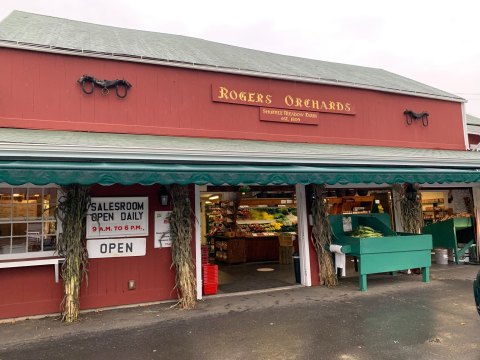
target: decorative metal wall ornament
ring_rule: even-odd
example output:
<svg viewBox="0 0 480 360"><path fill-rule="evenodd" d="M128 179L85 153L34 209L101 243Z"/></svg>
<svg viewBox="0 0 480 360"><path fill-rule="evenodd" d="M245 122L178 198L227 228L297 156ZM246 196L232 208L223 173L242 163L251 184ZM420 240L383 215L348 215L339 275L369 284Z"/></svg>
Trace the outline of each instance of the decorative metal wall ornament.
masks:
<svg viewBox="0 0 480 360"><path fill-rule="evenodd" d="M102 88L102 95L109 95L109 89L114 87L117 97L121 98L125 98L127 96L129 88L133 87L129 82L123 79L109 80L99 80L94 77L90 75L82 75L77 81L82 87L82 91L86 94L92 94L95 89L95 85L96 85ZM119 89L123 88L123 91L119 90Z"/></svg>
<svg viewBox="0 0 480 360"><path fill-rule="evenodd" d="M429 113L424 111L424 112L417 113L411 110L406 109L408 110L403 111L406 117L406 121L408 125L411 125L414 120L421 120L424 127L428 126L428 119Z"/></svg>

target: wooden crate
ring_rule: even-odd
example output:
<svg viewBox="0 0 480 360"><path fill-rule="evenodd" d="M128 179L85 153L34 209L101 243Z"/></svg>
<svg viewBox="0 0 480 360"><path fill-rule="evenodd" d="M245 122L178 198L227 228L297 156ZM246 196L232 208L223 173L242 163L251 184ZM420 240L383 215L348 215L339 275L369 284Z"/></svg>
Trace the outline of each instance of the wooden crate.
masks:
<svg viewBox="0 0 480 360"><path fill-rule="evenodd" d="M279 241L279 245L282 246L293 246L293 243L294 235L290 234L280 234L278 235Z"/></svg>
<svg viewBox="0 0 480 360"><path fill-rule="evenodd" d="M293 247L294 246L280 246L279 249L279 263L282 264L290 264L292 263Z"/></svg>

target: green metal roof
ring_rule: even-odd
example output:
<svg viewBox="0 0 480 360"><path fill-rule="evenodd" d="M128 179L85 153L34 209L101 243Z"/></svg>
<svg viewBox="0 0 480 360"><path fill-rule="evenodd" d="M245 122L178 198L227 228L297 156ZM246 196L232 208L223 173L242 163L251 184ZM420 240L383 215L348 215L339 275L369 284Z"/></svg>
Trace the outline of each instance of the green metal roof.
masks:
<svg viewBox="0 0 480 360"><path fill-rule="evenodd" d="M467 129L467 133L469 134L480 135L480 118L468 114L466 115Z"/></svg>
<svg viewBox="0 0 480 360"><path fill-rule="evenodd" d="M380 69L329 62L271 53L223 44L190 37L112 27L22 12L14 11L0 23L0 46L73 55L99 57L119 60L132 61L193 68L204 70L246 75L361 88L462 102L466 101L460 97L393 73Z"/></svg>
<svg viewBox="0 0 480 360"><path fill-rule="evenodd" d="M480 126L480 118L474 116L469 114L466 114L466 119L467 125L475 125Z"/></svg>
<svg viewBox="0 0 480 360"><path fill-rule="evenodd" d="M468 134L480 135L480 125L467 125L467 130Z"/></svg>
<svg viewBox="0 0 480 360"><path fill-rule="evenodd" d="M0 158L15 160L44 160L65 161L179 163L212 164L261 164L265 165L276 164L300 165L377 166L405 166L457 168L480 168L480 152L369 146L339 145L216 139L143 135L36 130L4 128L0 130Z"/></svg>

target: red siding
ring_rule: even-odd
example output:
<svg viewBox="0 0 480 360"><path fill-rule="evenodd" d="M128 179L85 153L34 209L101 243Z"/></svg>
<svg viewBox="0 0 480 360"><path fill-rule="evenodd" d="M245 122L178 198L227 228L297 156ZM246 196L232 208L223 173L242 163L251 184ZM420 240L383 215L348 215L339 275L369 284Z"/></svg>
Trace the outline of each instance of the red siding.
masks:
<svg viewBox="0 0 480 360"><path fill-rule="evenodd" d="M109 187L96 186L92 188L92 196L104 197L135 196L149 196L149 235L147 239L146 256L115 258L91 259L89 263L88 287L83 284L81 291L81 309L87 309L173 299L178 296L174 289L175 271L171 267L171 250L154 248L154 211L167 210L169 209L160 205L157 198L158 186L151 186L147 187L114 185ZM60 312L60 304L63 294L62 283L55 283L54 276L54 270L53 265L21 268L0 269L1 294L0 299L0 318L8 318ZM128 290L128 280L136 280L136 290ZM192 240L192 252L195 260L195 251L194 240ZM194 203L193 186L191 192L192 208ZM191 239L195 239L194 232Z"/></svg>
<svg viewBox="0 0 480 360"><path fill-rule="evenodd" d="M1 286L0 299L0 318L10 318L41 314L56 313L60 312L60 304L63 292L61 283L55 283L54 268L53 264L46 266L41 266L21 268L0 269L0 282Z"/></svg>
<svg viewBox="0 0 480 360"><path fill-rule="evenodd" d="M2 48L0 52L0 126L28 128L188 136L234 139L373 145L426 148L463 149L464 144L460 103L456 103L366 90L309 84L166 67L145 64L15 50ZM259 121L259 107L212 102L211 83L220 84L226 83L241 89L259 88L278 93L304 97L334 99L352 103L356 112L355 116L321 113L319 126L265 122ZM134 85L124 100L119 99L112 93L104 97L98 88L92 95L83 94L76 80L83 74L90 74L101 79L125 78ZM426 111L430 112L429 126L425 127L418 123L407 126L403 112L406 108L417 112Z"/></svg>

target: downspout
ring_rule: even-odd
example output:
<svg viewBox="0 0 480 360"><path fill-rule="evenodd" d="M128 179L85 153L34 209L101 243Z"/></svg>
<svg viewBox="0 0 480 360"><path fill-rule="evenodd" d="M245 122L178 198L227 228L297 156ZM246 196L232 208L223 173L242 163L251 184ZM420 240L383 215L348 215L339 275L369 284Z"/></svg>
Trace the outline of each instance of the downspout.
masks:
<svg viewBox="0 0 480 360"><path fill-rule="evenodd" d="M465 149L468 150L470 149L469 141L468 136L468 130L466 117L465 106L465 102L462 102L461 104L462 118L464 134Z"/></svg>
<svg viewBox="0 0 480 360"><path fill-rule="evenodd" d="M200 219L201 215L200 202L200 189L199 185L194 185L194 198L195 196L194 205L194 213L195 221L194 219L195 233L195 258L196 280L196 284L197 300L202 300L202 272L201 249L201 223Z"/></svg>

